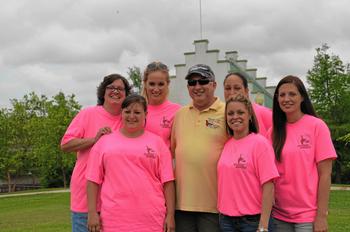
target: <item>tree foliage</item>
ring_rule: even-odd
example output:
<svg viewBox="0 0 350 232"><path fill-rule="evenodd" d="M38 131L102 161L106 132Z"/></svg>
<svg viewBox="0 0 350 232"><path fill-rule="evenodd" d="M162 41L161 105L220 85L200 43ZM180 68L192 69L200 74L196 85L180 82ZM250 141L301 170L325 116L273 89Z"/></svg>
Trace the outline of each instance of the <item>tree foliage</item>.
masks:
<svg viewBox="0 0 350 232"><path fill-rule="evenodd" d="M335 178L336 182L340 182L346 180L346 176L350 171L350 151L349 146L340 138L347 139L346 135L350 133L350 73L349 64L345 65L338 55L328 54L329 46L324 43L321 47L316 49L316 54L314 58L314 64L311 70L308 71L307 76L307 80L310 85L309 93L317 113L328 125L332 133L332 139L337 151L338 158L335 164Z"/></svg>
<svg viewBox="0 0 350 232"><path fill-rule="evenodd" d="M142 75L139 67L133 66L128 68L128 74L129 78L132 82L132 84L133 88L136 93L140 93L142 84Z"/></svg>
<svg viewBox="0 0 350 232"><path fill-rule="evenodd" d="M62 137L67 127L73 118L77 113L81 107L75 100L73 95L67 97L61 92L51 98L53 99L46 103L46 118L37 122L38 134L39 141L38 142L37 151L40 155L40 162L41 183L47 186L60 186L67 187L69 178L74 167L75 157L73 154L66 154L62 152L59 145Z"/></svg>
<svg viewBox="0 0 350 232"><path fill-rule="evenodd" d="M41 113L39 104L47 99L43 95L41 99L33 93L29 95L25 95L22 101L15 99L11 100L12 109L3 109L6 121L2 128L6 139L5 144L4 151L1 155L2 163L3 163L1 173L3 178L7 180L9 191L15 190L16 184L15 180L20 176L25 175L34 169L37 160L37 156L34 153L35 136L32 129L32 123Z"/></svg>
<svg viewBox="0 0 350 232"><path fill-rule="evenodd" d="M74 95L66 96L61 92L56 95L50 100L44 95L39 96L32 92L19 100L15 99L11 100L11 109L0 109L0 132L2 135L0 141L0 172L1 178L7 180L9 192L14 190L16 185L15 180L21 176L25 176L29 174L39 178L44 186L62 186L66 187L75 161L75 156L71 155L63 154L60 149L59 145L66 128L81 106L74 100Z"/></svg>
<svg viewBox="0 0 350 232"><path fill-rule="evenodd" d="M347 144L350 143L350 133L347 134L339 138L340 141L343 141L347 143Z"/></svg>
<svg viewBox="0 0 350 232"><path fill-rule="evenodd" d="M18 157L13 155L12 152L11 142L12 142L11 126L12 122L11 123L12 118L10 118L11 116L11 112L7 109L1 109L0 112L0 134L1 132L0 141L0 176L8 181L8 188L10 192L13 188L11 179L14 174L16 174L19 169L20 164L20 160L18 161L17 162Z"/></svg>
<svg viewBox="0 0 350 232"><path fill-rule="evenodd" d="M341 59L336 55L332 55L328 54L329 47L324 43L321 48L316 48L316 55L314 59L314 65L312 69L308 71L307 79L310 86L310 95L316 110L324 119L335 124L348 123L350 116L350 80L349 65L344 65Z"/></svg>

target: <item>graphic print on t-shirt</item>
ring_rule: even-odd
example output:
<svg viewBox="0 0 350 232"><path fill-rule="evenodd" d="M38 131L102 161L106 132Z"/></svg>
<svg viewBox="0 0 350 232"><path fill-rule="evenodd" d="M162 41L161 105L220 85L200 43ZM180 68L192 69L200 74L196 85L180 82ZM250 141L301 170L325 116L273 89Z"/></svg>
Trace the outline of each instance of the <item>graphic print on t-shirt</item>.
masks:
<svg viewBox="0 0 350 232"><path fill-rule="evenodd" d="M148 158L154 158L152 159L156 158L156 154L154 150L151 148L147 146L146 147L146 152L143 154Z"/></svg>
<svg viewBox="0 0 350 232"><path fill-rule="evenodd" d="M171 128L171 121L164 116L163 116L162 120L160 124L161 127L164 128Z"/></svg>
<svg viewBox="0 0 350 232"><path fill-rule="evenodd" d="M234 165L236 168L240 168L245 169L247 168L247 162L245 158L244 158L242 154L241 153L237 161L237 162L234 163Z"/></svg>
<svg viewBox="0 0 350 232"><path fill-rule="evenodd" d="M298 140L298 147L301 149L310 149L312 144L311 143L311 136L308 134L303 134L305 135L300 135L299 139Z"/></svg>

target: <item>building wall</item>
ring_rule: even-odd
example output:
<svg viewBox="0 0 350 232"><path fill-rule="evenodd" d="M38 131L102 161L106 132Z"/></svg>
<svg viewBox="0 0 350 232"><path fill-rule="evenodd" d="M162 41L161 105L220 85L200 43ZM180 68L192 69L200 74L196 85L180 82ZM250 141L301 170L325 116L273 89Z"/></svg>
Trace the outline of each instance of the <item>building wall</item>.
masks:
<svg viewBox="0 0 350 232"><path fill-rule="evenodd" d="M171 77L170 92L169 99L182 105L188 104L191 100L188 93L185 77L189 68L196 64L206 64L210 66L214 72L217 84L216 95L224 102L224 94L223 81L228 72L237 71L242 72L247 78L249 83L250 95L251 100L258 102L260 104L270 107L272 106L272 96L271 91L274 92L274 87L266 87L266 77L261 78L257 78L257 69L247 69L247 60L238 60L238 52L234 51L225 52L225 60L219 60L219 50L208 50L208 40L198 40L194 42L195 52L188 52L184 53L185 57L185 63L175 65L176 72L176 76Z"/></svg>

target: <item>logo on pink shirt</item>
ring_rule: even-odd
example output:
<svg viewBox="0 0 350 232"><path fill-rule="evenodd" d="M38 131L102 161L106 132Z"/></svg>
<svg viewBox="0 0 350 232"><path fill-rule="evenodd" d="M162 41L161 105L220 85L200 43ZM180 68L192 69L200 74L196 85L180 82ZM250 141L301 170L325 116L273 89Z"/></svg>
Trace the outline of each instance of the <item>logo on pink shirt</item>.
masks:
<svg viewBox="0 0 350 232"><path fill-rule="evenodd" d="M167 117L163 116L162 122L160 124L161 127L164 128L171 128L171 121L165 118Z"/></svg>
<svg viewBox="0 0 350 232"><path fill-rule="evenodd" d="M245 169L247 168L247 163L243 156L242 155L241 153L240 156L237 161L237 163L234 163L234 165L236 168L240 168Z"/></svg>
<svg viewBox="0 0 350 232"><path fill-rule="evenodd" d="M311 147L311 139L310 135L306 134L302 135L301 135L298 141L298 147L301 149L310 149Z"/></svg>
<svg viewBox="0 0 350 232"><path fill-rule="evenodd" d="M146 147L146 152L143 154L148 158L152 158L152 159L156 158L156 152L151 148L147 146Z"/></svg>

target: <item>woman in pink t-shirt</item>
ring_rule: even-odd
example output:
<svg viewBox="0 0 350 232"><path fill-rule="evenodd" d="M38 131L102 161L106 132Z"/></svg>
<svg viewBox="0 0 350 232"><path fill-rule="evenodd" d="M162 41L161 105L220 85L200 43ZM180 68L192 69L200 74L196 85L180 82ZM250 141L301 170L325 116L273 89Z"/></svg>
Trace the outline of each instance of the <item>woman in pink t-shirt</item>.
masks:
<svg viewBox="0 0 350 232"><path fill-rule="evenodd" d="M224 80L224 94L225 100L226 100L239 94L240 94L249 98L249 95L248 82L246 78L243 74L237 72L234 72L227 74ZM268 130L272 125L272 113L271 109L268 108L255 103L253 103L253 109L258 123L259 129L259 133L265 136Z"/></svg>
<svg viewBox="0 0 350 232"><path fill-rule="evenodd" d="M87 216L88 212L86 188L87 181L85 177L88 160L90 156L89 152L92 146L104 135L111 133L112 129L120 127L120 121L121 105L125 97L129 95L131 88L126 78L118 74L112 74L105 77L97 89L97 106L88 107L80 111L71 122L64 135L61 141L61 149L66 152L77 152L77 158L70 182L71 204L72 232L87 232Z"/></svg>
<svg viewBox="0 0 350 232"><path fill-rule="evenodd" d="M164 140L166 144L170 147L170 141L171 129L175 113L176 113L181 106L179 104L173 103L168 100L169 88L170 80L168 67L164 64L160 62L153 62L148 64L144 72L143 79L143 83L142 94L146 99L148 103L148 108L147 121L145 129L154 133L160 136Z"/></svg>
<svg viewBox="0 0 350 232"><path fill-rule="evenodd" d="M265 137L258 133L258 128L256 118L250 100L240 94L233 98L227 99L225 111L226 125L228 135L232 137L227 141L221 154L218 164L218 209L220 213L220 227L223 232L234 232L243 231L247 232L264 231L268 231L268 224L274 196L273 191L273 179L279 176L275 165L273 148Z"/></svg>
<svg viewBox="0 0 350 232"><path fill-rule="evenodd" d="M175 196L173 171L170 151L160 137L144 129L147 111L146 99L138 95L130 95L122 102L122 126L119 130L101 138L94 146L91 151L86 174L88 185L87 189L89 210L88 217L88 223L89 231L117 232L169 232L174 231L175 225L174 218ZM101 200L101 214L99 215L96 208L97 196L99 188Z"/></svg>
<svg viewBox="0 0 350 232"><path fill-rule="evenodd" d="M332 160L336 158L336 154L327 125L320 119L316 115L304 85L298 77L292 76L285 76L278 84L275 91L273 102L273 129L270 136L276 156L276 163L280 176L275 183L275 195L276 201L272 213L274 218L276 231L328 231L327 218L332 166Z"/></svg>

